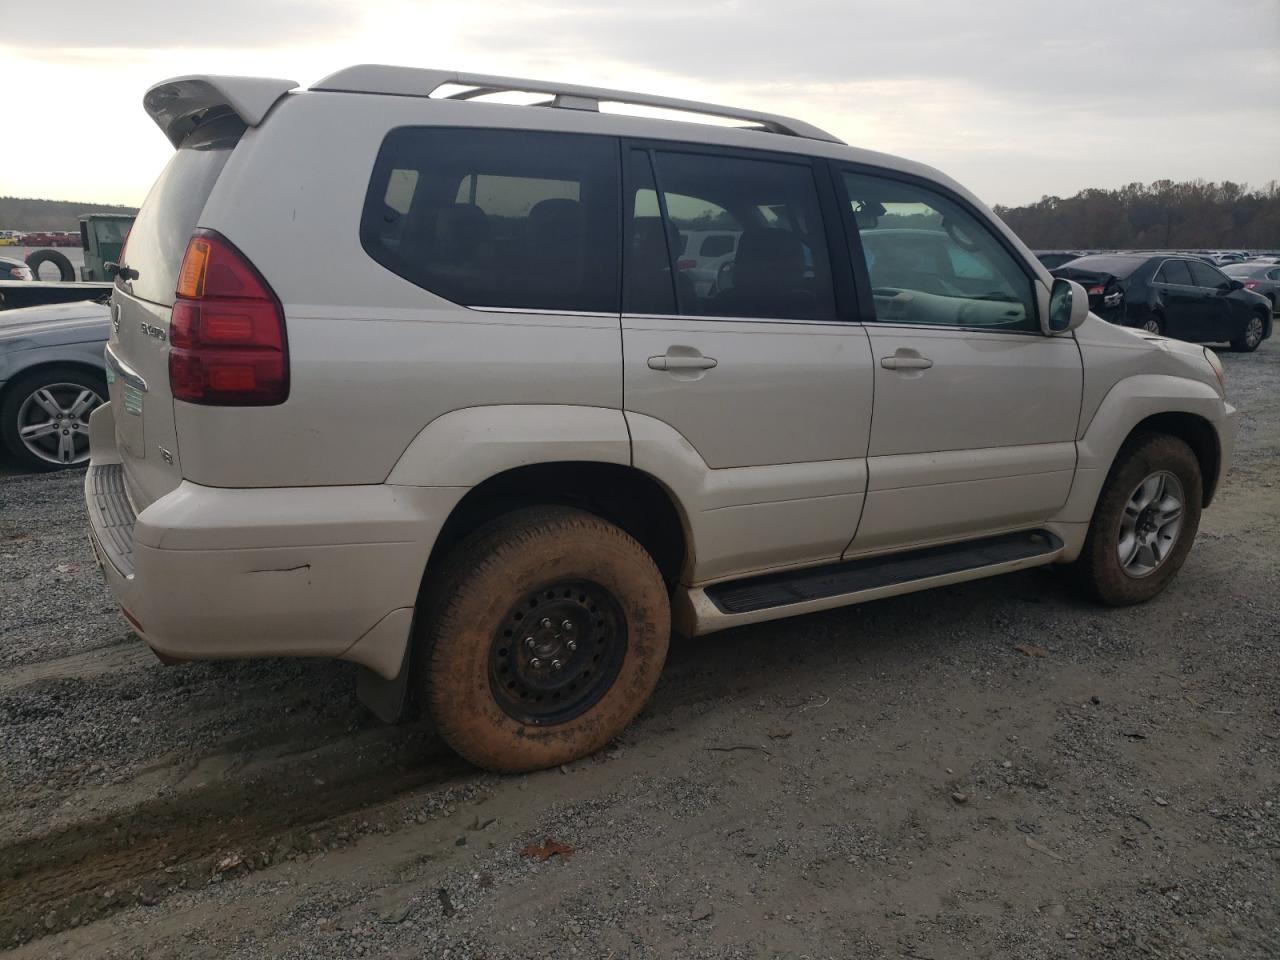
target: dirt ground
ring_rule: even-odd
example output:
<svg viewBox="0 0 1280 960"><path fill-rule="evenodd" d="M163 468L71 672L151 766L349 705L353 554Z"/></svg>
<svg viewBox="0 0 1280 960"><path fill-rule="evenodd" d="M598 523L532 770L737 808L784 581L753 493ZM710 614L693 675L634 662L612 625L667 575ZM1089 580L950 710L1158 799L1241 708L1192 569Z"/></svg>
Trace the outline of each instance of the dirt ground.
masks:
<svg viewBox="0 0 1280 960"><path fill-rule="evenodd" d="M478 772L450 756L426 726L380 727L354 699L352 667L338 663L269 661L163 667L132 636L100 583L86 539L79 476L0 475L0 945L21 958L93 957L804 958L1256 958L1280 956L1280 626L1280 342L1249 356L1225 354L1231 395L1244 414L1235 466L1172 589L1145 607L1105 611L1078 598L1059 571L1042 570L676 643L655 700L624 738L599 756L534 776L502 778ZM1016 645L1035 644L1048 654L1028 657Z"/></svg>

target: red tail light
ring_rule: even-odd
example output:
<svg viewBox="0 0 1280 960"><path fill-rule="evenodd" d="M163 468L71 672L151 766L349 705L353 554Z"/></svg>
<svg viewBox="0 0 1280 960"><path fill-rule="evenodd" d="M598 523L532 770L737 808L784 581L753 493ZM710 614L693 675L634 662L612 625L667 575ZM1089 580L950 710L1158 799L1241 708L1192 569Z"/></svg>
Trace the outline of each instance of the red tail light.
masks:
<svg viewBox="0 0 1280 960"><path fill-rule="evenodd" d="M686 259L679 259L676 264L677 270L681 271L690 269L696 267L698 262L696 259Z"/></svg>
<svg viewBox="0 0 1280 960"><path fill-rule="evenodd" d="M283 312L277 298L260 274L230 242L212 230L198 230L189 242L180 271L170 327L169 375L173 398L196 404L245 406L274 405L285 402L289 389L287 343Z"/></svg>
<svg viewBox="0 0 1280 960"><path fill-rule="evenodd" d="M1088 295L1102 295L1105 291L1104 285L1095 285L1087 288Z"/></svg>
<svg viewBox="0 0 1280 960"><path fill-rule="evenodd" d="M1243 283L1244 288L1251 290L1256 289L1259 285L1258 281L1252 280L1248 280Z"/></svg>

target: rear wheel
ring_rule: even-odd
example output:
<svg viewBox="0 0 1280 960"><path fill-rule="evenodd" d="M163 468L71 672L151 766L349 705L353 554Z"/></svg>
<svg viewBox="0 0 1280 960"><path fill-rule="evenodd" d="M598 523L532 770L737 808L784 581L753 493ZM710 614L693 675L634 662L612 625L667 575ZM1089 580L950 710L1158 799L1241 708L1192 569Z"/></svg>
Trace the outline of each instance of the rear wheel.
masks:
<svg viewBox="0 0 1280 960"><path fill-rule="evenodd" d="M1266 319L1261 311L1249 317L1239 339L1232 341L1230 345L1232 350L1238 352L1251 352L1257 349L1264 339L1266 328Z"/></svg>
<svg viewBox="0 0 1280 960"><path fill-rule="evenodd" d="M1164 335L1164 327L1162 319L1156 314L1152 314L1141 325L1144 330L1150 333L1158 335Z"/></svg>
<svg viewBox="0 0 1280 960"><path fill-rule="evenodd" d="M49 366L32 371L19 377L9 385L0 404L0 431L9 450L27 467L44 470L70 467L85 463L89 457L88 419L91 412L105 401L107 394L105 380L87 370L65 366Z"/></svg>
<svg viewBox="0 0 1280 960"><path fill-rule="evenodd" d="M1147 433L1129 441L1116 458L1098 501L1083 550L1074 567L1084 587L1097 599L1109 605L1126 605L1146 601L1159 593L1178 571L1192 546L1200 519L1203 485L1198 461L1188 444L1173 436Z"/></svg>
<svg viewBox="0 0 1280 960"><path fill-rule="evenodd" d="M475 764L497 772L523 772L561 764L594 752L618 736L642 709L656 685L665 660L669 638L669 602L663 578L645 550L623 530L591 514L570 508L542 507L510 513L477 530L448 556L425 600L421 634L424 702L442 737L457 752Z"/></svg>

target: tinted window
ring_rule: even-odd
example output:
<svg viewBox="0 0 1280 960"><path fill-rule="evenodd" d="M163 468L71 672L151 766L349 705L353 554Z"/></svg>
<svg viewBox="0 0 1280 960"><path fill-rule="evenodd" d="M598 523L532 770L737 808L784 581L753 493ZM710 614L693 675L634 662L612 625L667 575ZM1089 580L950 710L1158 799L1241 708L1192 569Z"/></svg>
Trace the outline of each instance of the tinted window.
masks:
<svg viewBox="0 0 1280 960"><path fill-rule="evenodd" d="M1215 288L1221 285L1228 285L1229 281L1221 272L1208 264L1198 261L1193 261L1189 263L1193 281L1196 286L1208 288Z"/></svg>
<svg viewBox="0 0 1280 960"><path fill-rule="evenodd" d="M617 310L618 191L616 142L608 138L535 132L436 128L399 128L386 136L376 162L361 225L362 244L373 259L406 279L449 300L468 305L599 311Z"/></svg>
<svg viewBox="0 0 1280 960"><path fill-rule="evenodd" d="M835 317L833 288L814 177L810 164L658 151L654 155L670 229L691 232L710 230L727 237L733 251L733 258L705 264L705 252L692 264L685 262L675 284L680 314L829 320Z"/></svg>
<svg viewBox="0 0 1280 960"><path fill-rule="evenodd" d="M1157 280L1165 283L1188 286L1193 284L1186 261L1180 260L1170 260L1164 262L1156 277Z"/></svg>
<svg viewBox="0 0 1280 960"><path fill-rule="evenodd" d="M843 178L859 233L879 320L910 323L989 327L1012 330L1039 330L1031 278L990 231L988 227L956 203L928 189L908 183L860 174L845 173Z"/></svg>
<svg viewBox="0 0 1280 960"><path fill-rule="evenodd" d="M1142 265L1148 262L1149 258L1141 257L1085 256L1076 259L1065 265L1075 269L1091 271L1110 274L1120 279L1127 278Z"/></svg>
<svg viewBox="0 0 1280 960"><path fill-rule="evenodd" d="M214 185L244 128L238 119L213 122L195 132L173 156L152 188L129 232L124 257L126 265L139 273L128 287L134 295L160 304L173 304L175 296L177 277L187 246Z"/></svg>

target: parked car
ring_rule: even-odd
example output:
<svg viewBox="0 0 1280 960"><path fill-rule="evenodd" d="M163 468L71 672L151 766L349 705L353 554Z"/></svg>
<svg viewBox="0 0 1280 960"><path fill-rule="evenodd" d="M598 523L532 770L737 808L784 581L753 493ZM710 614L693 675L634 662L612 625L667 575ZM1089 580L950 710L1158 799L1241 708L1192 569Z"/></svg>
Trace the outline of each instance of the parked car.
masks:
<svg viewBox="0 0 1280 960"><path fill-rule="evenodd" d="M103 303L83 302L9 310L0 314L0 438L11 455L23 465L33 469L53 469L85 464L89 457L88 416L107 396L103 350L110 330L109 307Z"/></svg>
<svg viewBox="0 0 1280 960"><path fill-rule="evenodd" d="M1101 254L1078 259L1051 272L1056 276L1074 280L1085 286L1090 298L1090 308L1103 319L1122 326L1141 327L1147 331L1194 342L1229 343L1234 351L1253 351L1272 334L1272 305L1263 297L1204 261L1190 256L1161 254Z"/></svg>
<svg viewBox="0 0 1280 960"><path fill-rule="evenodd" d="M20 237L16 232L8 230L0 231L0 246L14 246L20 244Z"/></svg>
<svg viewBox="0 0 1280 960"><path fill-rule="evenodd" d="M8 280L29 281L33 280L33 273L26 263L17 259L4 257L0 257L0 280Z"/></svg>
<svg viewBox="0 0 1280 960"><path fill-rule="evenodd" d="M723 266L733 263L741 230L691 230L679 231L683 239L682 250L677 259L677 270L683 272L693 282L697 296L705 296L714 291Z"/></svg>
<svg viewBox="0 0 1280 960"><path fill-rule="evenodd" d="M1182 564L1230 460L1237 420L1212 351L1100 322L1077 282L1053 278L1008 228L961 185L920 164L850 147L810 123L770 114L588 87L416 69L364 66L341 71L300 92L288 81L207 76L168 80L146 93L144 106L177 149L137 217L115 286L107 358L110 401L92 414L86 491L92 537L107 583L136 631L165 661L290 655L340 657L360 664L360 696L385 719L418 702L458 753L493 771L531 770L566 762L610 743L637 715L658 682L672 629L689 636L1047 564L1073 564L1081 583L1105 604L1139 603L1161 592ZM671 255L680 210L718 210L741 227L729 289L692 290ZM741 127L595 112L600 100L729 119ZM493 102L497 91L544 95L546 108Z"/></svg>
<svg viewBox="0 0 1280 960"><path fill-rule="evenodd" d="M1277 301L1280 296L1280 262L1252 261L1246 263L1229 265L1223 268L1223 272L1226 276L1243 284L1244 289L1263 296L1269 301L1273 315L1277 312Z"/></svg>

